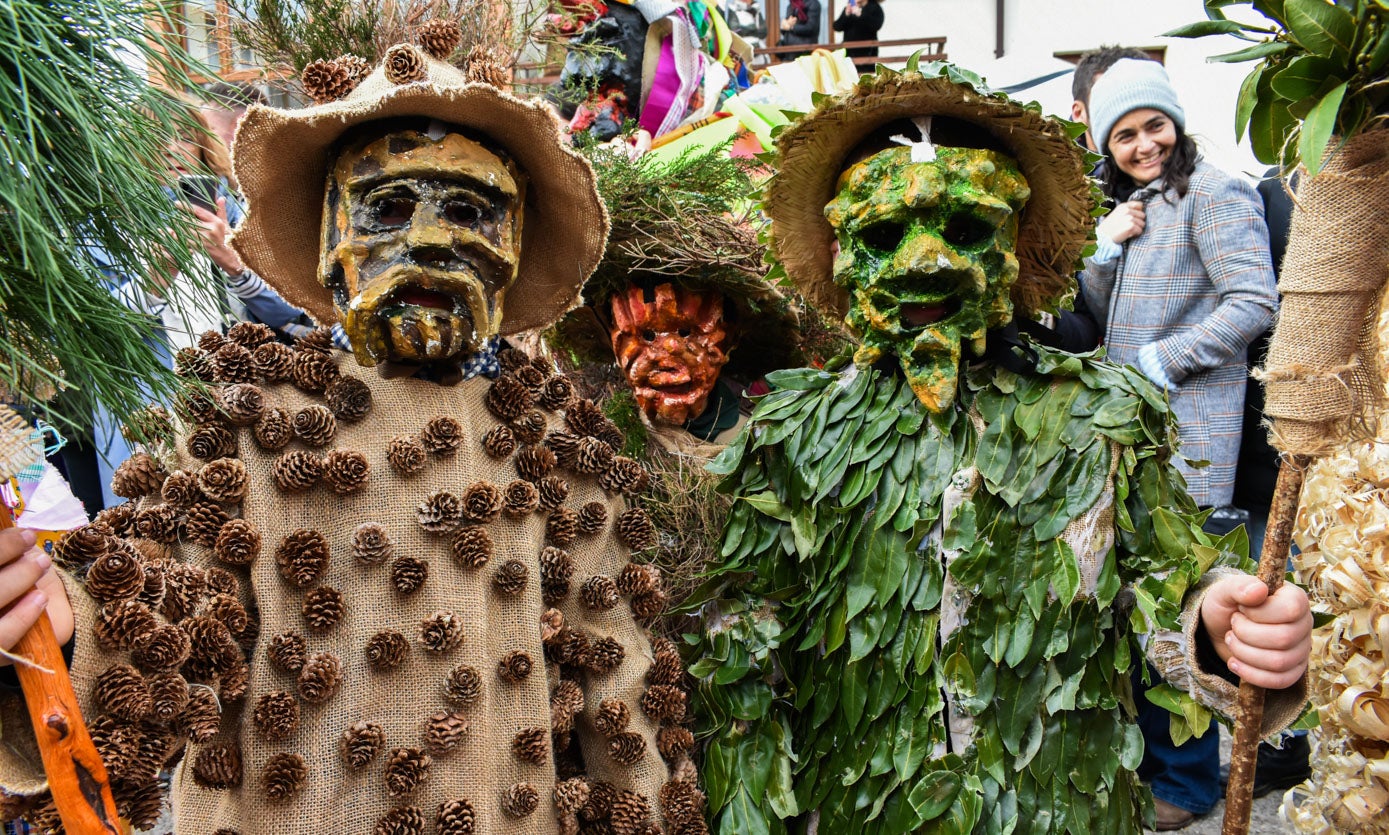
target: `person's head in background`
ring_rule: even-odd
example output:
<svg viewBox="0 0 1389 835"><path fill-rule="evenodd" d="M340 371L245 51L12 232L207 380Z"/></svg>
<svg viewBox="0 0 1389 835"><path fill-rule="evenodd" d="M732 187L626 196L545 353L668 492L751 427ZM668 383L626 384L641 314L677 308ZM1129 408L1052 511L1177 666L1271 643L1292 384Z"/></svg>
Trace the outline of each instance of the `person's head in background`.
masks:
<svg viewBox="0 0 1389 835"><path fill-rule="evenodd" d="M243 82L217 82L208 86L206 90L208 100L202 107L202 114L213 130L219 137L226 148L231 149L237 124L248 108L253 104L268 105L270 100L259 86Z"/></svg>
<svg viewBox="0 0 1389 835"><path fill-rule="evenodd" d="M166 151L167 174L172 181L185 174L212 174L230 184L234 184L228 150L212 127L203 110L193 103L181 98L183 108L177 134L171 138Z"/></svg>
<svg viewBox="0 0 1389 835"><path fill-rule="evenodd" d="M1122 59L1152 60L1147 53L1137 48L1114 45L1102 45L1097 49L1084 53L1079 60L1073 75L1072 84L1073 101L1071 115L1072 120L1090 126L1089 108L1092 88L1095 83L1113 64ZM1099 150L1088 131L1084 138L1086 146L1093 152Z"/></svg>
<svg viewBox="0 0 1389 835"><path fill-rule="evenodd" d="M1124 59L1115 63L1093 87L1090 102L1091 127L1094 139L1101 152L1107 154L1113 164L1105 167L1103 185L1107 196L1121 200L1134 190L1162 177L1164 191L1171 190L1183 197L1200 156L1195 143L1185 130L1185 114L1165 69L1158 63L1147 60Z"/></svg>

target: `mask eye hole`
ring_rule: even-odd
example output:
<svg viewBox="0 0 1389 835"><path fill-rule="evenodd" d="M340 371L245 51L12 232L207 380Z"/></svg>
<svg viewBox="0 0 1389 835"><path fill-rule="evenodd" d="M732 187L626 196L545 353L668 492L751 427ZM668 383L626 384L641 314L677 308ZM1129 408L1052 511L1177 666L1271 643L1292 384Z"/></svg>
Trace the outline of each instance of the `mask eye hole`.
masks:
<svg viewBox="0 0 1389 835"><path fill-rule="evenodd" d="M642 331L641 336L644 342L650 343L656 340L656 336L655 330L647 329Z"/></svg>
<svg viewBox="0 0 1389 835"><path fill-rule="evenodd" d="M678 330L679 336L683 338L689 338L691 334L691 329L687 327L683 327Z"/></svg>
<svg viewBox="0 0 1389 835"><path fill-rule="evenodd" d="M989 240L993 234L994 229L991 225L968 213L957 212L949 218L942 232L942 237L945 242L957 248L973 248Z"/></svg>
<svg viewBox="0 0 1389 835"><path fill-rule="evenodd" d="M869 249L879 253L886 253L894 251L900 246L905 235L906 230L903 224L892 221L877 221L860 232L860 239Z"/></svg>
<svg viewBox="0 0 1389 835"><path fill-rule="evenodd" d="M384 226L392 228L399 228L408 225L416 207L416 202L412 199L404 197L392 197L378 201L375 205L374 209L377 221Z"/></svg>
<svg viewBox="0 0 1389 835"><path fill-rule="evenodd" d="M467 227L474 227L479 223L482 217L481 209L473 204L461 201L449 201L444 208L444 216L447 221L454 224Z"/></svg>

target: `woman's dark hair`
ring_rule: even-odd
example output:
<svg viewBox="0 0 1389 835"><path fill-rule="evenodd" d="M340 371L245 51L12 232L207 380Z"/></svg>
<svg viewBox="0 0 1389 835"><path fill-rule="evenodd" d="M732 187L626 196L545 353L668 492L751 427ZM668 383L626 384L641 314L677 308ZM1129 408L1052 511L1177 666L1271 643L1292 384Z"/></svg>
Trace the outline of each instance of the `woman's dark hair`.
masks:
<svg viewBox="0 0 1389 835"><path fill-rule="evenodd" d="M1166 191L1175 191L1179 198L1184 197L1188 191L1190 179L1200 158L1200 154L1194 140L1174 120L1173 125L1176 135L1176 140L1171 154L1163 165L1164 199L1171 200L1166 195ZM1119 169L1111 157L1104 166L1104 177L1101 184L1105 195L1116 202L1125 202L1138 187L1131 177Z"/></svg>

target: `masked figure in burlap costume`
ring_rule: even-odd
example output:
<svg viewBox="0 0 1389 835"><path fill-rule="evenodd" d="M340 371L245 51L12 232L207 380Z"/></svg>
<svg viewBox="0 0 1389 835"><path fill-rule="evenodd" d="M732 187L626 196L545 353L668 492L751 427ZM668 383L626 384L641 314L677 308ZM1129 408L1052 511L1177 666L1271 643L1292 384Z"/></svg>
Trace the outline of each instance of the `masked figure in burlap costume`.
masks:
<svg viewBox="0 0 1389 835"><path fill-rule="evenodd" d="M1243 532L1217 540L1205 535L1175 467L1172 425L1166 402L1140 375L1091 355L1074 356L1022 344L1007 368L986 359L993 336L1016 315L1034 316L1063 302L1092 226L1086 157L1065 125L986 90L978 78L949 65L911 63L903 74L881 69L779 134L778 169L766 195L775 254L806 297L845 319L860 341L852 362L837 369L775 372L744 433L713 465L735 497L717 574L729 582L709 606L697 706L711 736L704 767L716 831L856 833L1011 832L1137 833L1149 811L1136 775L1143 741L1132 719L1130 672L1146 651L1170 684L1157 690L1174 712L1176 733L1204 729L1207 708L1227 713L1234 705L1236 674L1271 687L1264 732L1277 732L1301 711L1310 622L1305 594L1290 586L1269 599L1265 586L1238 571Z"/></svg>
<svg viewBox="0 0 1389 835"><path fill-rule="evenodd" d="M341 320L356 356L334 352L326 328L290 349L256 326L241 325L179 355L179 368L208 384L188 391L173 430L177 441L131 458L116 475L116 491L133 499L65 538L57 551L77 620L71 668L125 814L146 829L159 812L159 766L186 741L170 790L179 835L330 832L400 835L423 833L700 832L704 799L694 784L682 667L673 645L649 638L639 623L659 616L665 600L658 571L632 560L654 539L649 519L622 499L647 481L640 464L615 454L622 434L589 403L573 397L570 381L498 342L500 336L546 326L567 310L602 252L607 223L589 164L562 144L548 111L477 82L413 46L396 46L372 72L351 61L319 66L308 83L321 104L294 112L254 107L238 131L237 173L252 207L235 243L253 269L325 324ZM13 730L22 726L12 706L5 718L7 786L34 789ZM52 826L51 805L33 815Z"/></svg>

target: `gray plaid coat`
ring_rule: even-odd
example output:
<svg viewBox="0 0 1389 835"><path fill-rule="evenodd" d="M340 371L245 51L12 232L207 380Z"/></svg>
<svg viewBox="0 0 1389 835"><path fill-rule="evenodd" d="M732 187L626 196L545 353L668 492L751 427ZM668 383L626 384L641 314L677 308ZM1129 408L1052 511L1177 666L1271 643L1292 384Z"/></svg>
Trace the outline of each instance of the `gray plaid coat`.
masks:
<svg viewBox="0 0 1389 835"><path fill-rule="evenodd" d="M1088 259L1081 277L1090 307L1103 328L1110 359L1137 367L1140 348L1154 341L1166 376L1175 385L1168 393L1178 422L1183 457L1211 462L1208 468L1196 470L1178 461L1196 501L1205 507L1230 504L1240 443L1246 383L1246 354L1249 344L1272 323L1278 302L1261 202L1252 186L1199 161L1184 199L1169 191L1146 200L1145 232L1125 243L1123 255L1102 264Z"/></svg>

